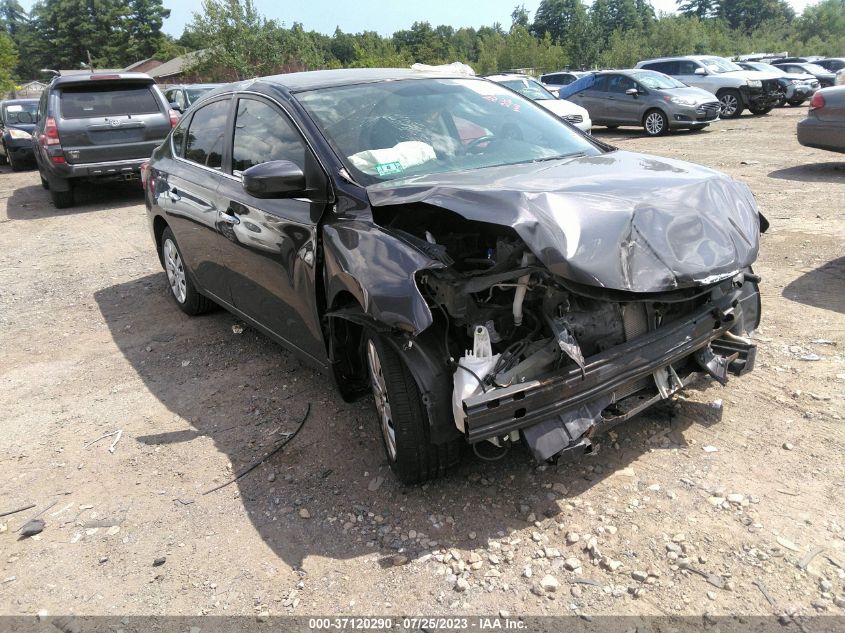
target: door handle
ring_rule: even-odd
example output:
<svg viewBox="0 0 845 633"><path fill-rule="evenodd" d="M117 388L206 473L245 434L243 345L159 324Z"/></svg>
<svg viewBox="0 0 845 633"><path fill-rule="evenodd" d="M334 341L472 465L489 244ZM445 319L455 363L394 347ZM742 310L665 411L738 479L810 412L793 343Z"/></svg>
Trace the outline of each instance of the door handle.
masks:
<svg viewBox="0 0 845 633"><path fill-rule="evenodd" d="M240 224L240 219L236 216L234 211L230 208L221 213L221 221L227 224L231 225L235 225Z"/></svg>

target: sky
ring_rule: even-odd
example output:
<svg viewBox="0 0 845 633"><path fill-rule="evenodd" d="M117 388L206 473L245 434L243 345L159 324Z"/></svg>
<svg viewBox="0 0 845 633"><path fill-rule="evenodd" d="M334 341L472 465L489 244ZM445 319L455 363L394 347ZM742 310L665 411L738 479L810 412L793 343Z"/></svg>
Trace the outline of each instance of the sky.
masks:
<svg viewBox="0 0 845 633"><path fill-rule="evenodd" d="M339 26L343 31L354 33L366 30L376 31L383 35L388 35L398 30L409 28L415 21L428 21L433 25L444 24L456 27L477 27L498 22L506 26L510 25L510 15L515 5L524 4L532 17L541 0L429 0L425 2L370 0L310 0L306 2L280 2L276 0L253 0L256 7L265 17L275 19L289 26L294 22L301 22L305 29L331 34ZM201 10L201 0L164 0L164 5L171 10L171 17L165 21L163 30L167 33L179 37L187 23L191 22L193 12ZM675 0L651 0L655 10L670 12L676 10ZM788 0L798 14L809 4L813 4L818 0ZM20 3L29 11L35 0L25 0Z"/></svg>

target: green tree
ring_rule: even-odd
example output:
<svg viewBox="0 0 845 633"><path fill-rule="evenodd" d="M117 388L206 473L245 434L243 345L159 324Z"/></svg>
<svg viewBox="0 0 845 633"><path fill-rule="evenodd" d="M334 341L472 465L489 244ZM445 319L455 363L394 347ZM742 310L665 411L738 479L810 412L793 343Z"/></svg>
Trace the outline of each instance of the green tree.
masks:
<svg viewBox="0 0 845 633"><path fill-rule="evenodd" d="M170 16L170 10L163 7L162 0L129 0L126 4L128 5L123 26L128 36L126 51L126 57L134 61L139 61L152 56L163 45L166 38L161 31L164 20Z"/></svg>
<svg viewBox="0 0 845 633"><path fill-rule="evenodd" d="M745 33L751 32L765 22L773 20L784 19L789 20L794 19L795 15L794 11L786 0L720 0L716 14L727 22L730 27Z"/></svg>
<svg viewBox="0 0 845 633"><path fill-rule="evenodd" d="M0 93L5 93L14 90L15 84L13 73L18 61L18 55L16 47L11 37L6 32L0 32Z"/></svg>
<svg viewBox="0 0 845 633"><path fill-rule="evenodd" d="M717 0L676 0L679 12L688 17L696 17L700 19L705 19L714 15L718 7Z"/></svg>
<svg viewBox="0 0 845 633"><path fill-rule="evenodd" d="M291 60L286 58L283 41L279 36L279 24L259 14L251 0L203 0L201 12L195 12L188 28L194 40L203 44L202 54L197 56L187 70L210 80L241 80L247 78L272 74Z"/></svg>
<svg viewBox="0 0 845 633"><path fill-rule="evenodd" d="M511 30L518 26L525 27L529 27L529 14L524 4L515 6L511 14L512 23L511 26Z"/></svg>
<svg viewBox="0 0 845 633"><path fill-rule="evenodd" d="M27 14L20 3L16 0L2 0L0 3L0 24L4 30L6 30L10 36L14 40L17 32L21 26L28 22Z"/></svg>

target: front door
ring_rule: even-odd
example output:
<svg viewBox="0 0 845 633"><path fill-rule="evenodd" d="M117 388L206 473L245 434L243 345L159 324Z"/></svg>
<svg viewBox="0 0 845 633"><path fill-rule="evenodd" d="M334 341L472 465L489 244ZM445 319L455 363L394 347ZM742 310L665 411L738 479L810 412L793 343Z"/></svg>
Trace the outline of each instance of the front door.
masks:
<svg viewBox="0 0 845 633"><path fill-rule="evenodd" d="M612 119L621 124L640 124L644 112L644 101L639 94L635 95L626 94L629 89L639 89L637 82L626 75L611 75L608 80L608 100L609 106L608 118Z"/></svg>
<svg viewBox="0 0 845 633"><path fill-rule="evenodd" d="M312 181L307 183L309 191L327 192L325 176L290 117L275 104L258 96L242 97L237 102L231 156L231 175L222 180L217 196L221 207L220 230L227 239L225 262L234 307L300 352L324 363L326 352L316 304L317 224L327 205L325 196L317 193L311 198L255 198L246 192L242 185L241 173L254 165L276 160L288 160L298 165ZM321 180L320 186L313 186L313 180Z"/></svg>

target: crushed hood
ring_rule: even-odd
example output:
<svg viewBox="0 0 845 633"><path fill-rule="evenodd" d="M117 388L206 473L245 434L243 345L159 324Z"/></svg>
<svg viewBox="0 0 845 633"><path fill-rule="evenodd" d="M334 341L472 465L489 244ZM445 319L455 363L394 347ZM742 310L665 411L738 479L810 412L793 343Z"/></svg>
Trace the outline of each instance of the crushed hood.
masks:
<svg viewBox="0 0 845 633"><path fill-rule="evenodd" d="M372 206L424 203L453 211L467 219L512 227L536 256L554 274L581 284L632 292L657 292L713 283L749 266L757 258L761 220L750 188L715 171L685 162L621 151L594 156L432 175L376 184L367 188Z"/></svg>

